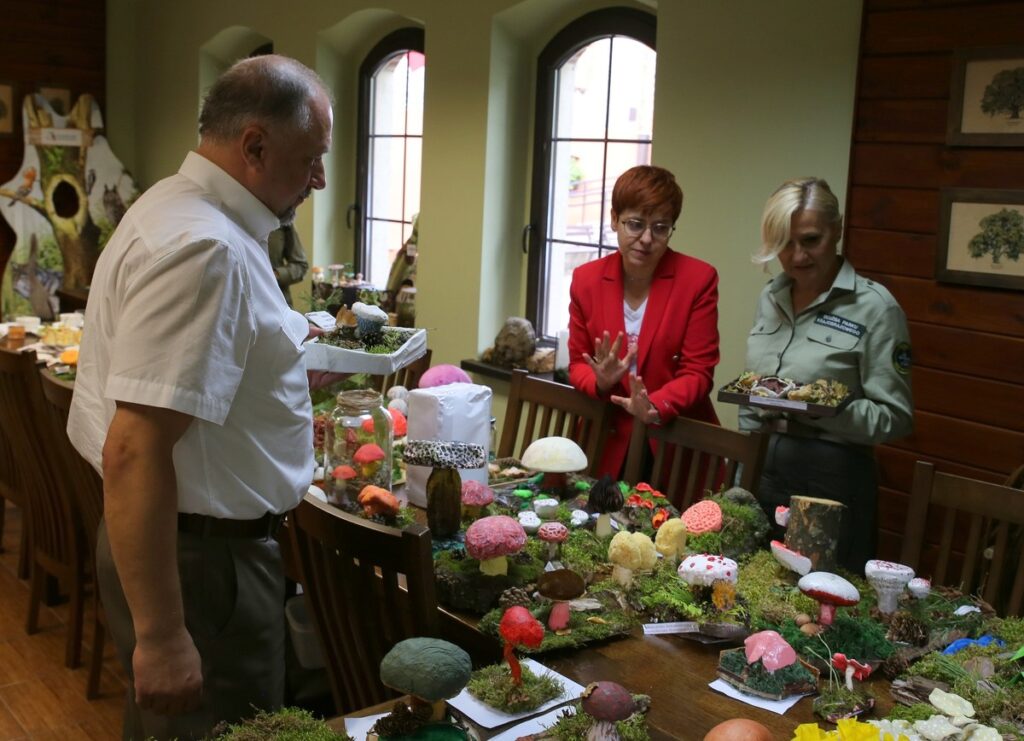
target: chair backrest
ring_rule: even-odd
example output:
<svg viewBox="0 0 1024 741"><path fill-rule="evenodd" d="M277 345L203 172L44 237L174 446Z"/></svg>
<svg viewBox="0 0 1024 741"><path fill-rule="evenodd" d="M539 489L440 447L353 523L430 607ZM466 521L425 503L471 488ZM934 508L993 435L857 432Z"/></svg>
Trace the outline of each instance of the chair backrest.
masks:
<svg viewBox="0 0 1024 741"><path fill-rule="evenodd" d="M42 557L55 564L69 566L80 556L81 538L72 503L67 500L57 478L58 458L54 456L47 415L35 354L0 350L0 422L11 446L19 480L22 484L27 506L31 545L34 558Z"/></svg>
<svg viewBox="0 0 1024 741"><path fill-rule="evenodd" d="M647 482L666 494L675 506L682 509L703 498L705 491L715 489L722 484L731 485L740 471L738 485L754 493L760 477L768 437L759 432L737 431L679 416L670 423L658 426L635 423L626 462L625 479L634 484L644 479L649 443L655 441L656 449Z"/></svg>
<svg viewBox="0 0 1024 741"><path fill-rule="evenodd" d="M1019 539L1011 537L1015 526L1024 525L1024 490L935 471L934 465L920 460L915 465L900 561L914 568L923 576L930 576L934 584L956 586L965 592L978 594L1002 615L1021 615L1024 595L1024 553ZM928 532L940 531L938 544L926 537ZM958 572L954 565L962 557Z"/></svg>
<svg viewBox="0 0 1024 741"><path fill-rule="evenodd" d="M422 357L390 374L382 376L373 376L370 385L385 394L392 386L403 386L409 390L417 389L419 381L423 374L429 369L432 355L432 350L428 348Z"/></svg>
<svg viewBox="0 0 1024 741"><path fill-rule="evenodd" d="M589 473L593 475L600 463L600 458L609 430L612 409L610 403L594 399L569 386L529 375L525 370L513 370L500 443L497 452L497 457L521 456L530 443L542 437L561 436L574 440L583 450L589 463Z"/></svg>
<svg viewBox="0 0 1024 741"><path fill-rule="evenodd" d="M435 595L430 531L416 523L402 530L387 527L342 511L307 495L290 517L294 549L298 555L308 606L323 647L336 711L341 714L382 702L398 694L380 684L379 662L397 641L416 636L439 637L439 613Z"/></svg>
<svg viewBox="0 0 1024 741"><path fill-rule="evenodd" d="M59 379L47 368L40 371L43 395L48 414L48 437L53 447L53 453L62 463L57 467L58 479L67 499L73 503L85 534L91 560L95 553L97 531L103 512L103 482L99 474L74 448L67 434L67 423L74 387L73 383Z"/></svg>

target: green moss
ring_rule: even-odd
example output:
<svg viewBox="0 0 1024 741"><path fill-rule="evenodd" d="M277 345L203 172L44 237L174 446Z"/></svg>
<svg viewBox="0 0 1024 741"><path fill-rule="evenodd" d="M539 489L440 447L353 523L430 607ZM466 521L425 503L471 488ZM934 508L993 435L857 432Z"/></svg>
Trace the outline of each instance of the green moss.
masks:
<svg viewBox="0 0 1024 741"><path fill-rule="evenodd" d="M1014 617L1009 617L1005 618L993 618L986 620L982 627L982 634L986 633L998 636L1004 640L1009 648L1015 649L1020 646L1024 645L1024 618Z"/></svg>
<svg viewBox="0 0 1024 741"><path fill-rule="evenodd" d="M466 555L463 550L443 550L436 553L434 557L435 572L447 572L469 576L479 574L480 562ZM535 582L543 572L544 562L531 557L528 553L521 552L515 556L508 558L508 577L514 584L525 584Z"/></svg>
<svg viewBox="0 0 1024 741"><path fill-rule="evenodd" d="M815 654L821 655L824 648L822 641L826 643L830 653L840 652L856 658L861 661L872 661L888 658L894 650L893 646L886 638L886 627L875 621L838 612L829 628L818 636L808 636L801 632L794 622L790 620L781 625L779 631L797 652L809 660L813 660Z"/></svg>
<svg viewBox="0 0 1024 741"><path fill-rule="evenodd" d="M720 532L707 532L698 535L688 536L686 543L686 551L690 554L722 554L722 537Z"/></svg>
<svg viewBox="0 0 1024 741"><path fill-rule="evenodd" d="M629 602L639 607L646 616L658 622L699 619L703 617L704 612L696 602L693 592L678 576L675 567L660 561L652 573L635 575L628 596Z"/></svg>
<svg viewBox="0 0 1024 741"><path fill-rule="evenodd" d="M591 717L582 712L578 702L574 707L575 712L571 714L567 711L563 711L555 725L546 730L545 736L562 741L585 741L594 721ZM647 730L646 717L643 713L635 713L628 718L615 724L619 737L623 741L649 741L650 736ZM634 695L634 699L650 699L643 696Z"/></svg>
<svg viewBox="0 0 1024 741"><path fill-rule="evenodd" d="M286 708L273 713L261 711L254 717L241 723L229 726L228 730L216 737L222 741L266 741L270 739L277 741L339 741L351 738L347 735L338 733L328 728L326 724L316 719L308 711L296 708Z"/></svg>
<svg viewBox="0 0 1024 741"><path fill-rule="evenodd" d="M916 676L944 682L951 685L961 679L968 679L970 676L956 655L947 655L940 652L933 652L923 657L912 666L909 673Z"/></svg>
<svg viewBox="0 0 1024 741"><path fill-rule="evenodd" d="M748 664L743 649L737 649L722 653L719 665L726 671L741 677L745 685L752 689L772 695L784 695L788 687L808 683L813 684L817 679L808 669L798 662L772 672L767 671L760 660Z"/></svg>
<svg viewBox="0 0 1024 741"><path fill-rule="evenodd" d="M613 604L614 600L601 598L606 608L600 611L571 612L568 632L563 635L558 635L546 629L541 646L536 649L522 649L523 653L538 654L568 648L575 648L628 632L640 622L637 617ZM498 636L498 626L504 611L501 607L484 614L477 626L483 633ZM551 604L534 607L529 611L545 626L551 609Z"/></svg>
<svg viewBox="0 0 1024 741"><path fill-rule="evenodd" d="M758 551L740 564L737 585L737 594L746 602L750 615L751 627L757 630L776 627L802 613L813 615L818 612L818 603L802 594L796 586L796 575L778 563L770 551Z"/></svg>
<svg viewBox="0 0 1024 741"><path fill-rule="evenodd" d="M508 713L516 713L530 711L561 695L563 691L563 685L551 676L546 674L537 677L527 666L522 668L521 685L515 685L512 680L509 668L506 664L494 664L473 672L467 688L470 693L487 705Z"/></svg>
<svg viewBox="0 0 1024 741"><path fill-rule="evenodd" d="M887 718L891 720L905 720L911 723L911 724L919 720L927 720L938 711L929 703L918 703L911 705L902 705L897 703L893 705Z"/></svg>

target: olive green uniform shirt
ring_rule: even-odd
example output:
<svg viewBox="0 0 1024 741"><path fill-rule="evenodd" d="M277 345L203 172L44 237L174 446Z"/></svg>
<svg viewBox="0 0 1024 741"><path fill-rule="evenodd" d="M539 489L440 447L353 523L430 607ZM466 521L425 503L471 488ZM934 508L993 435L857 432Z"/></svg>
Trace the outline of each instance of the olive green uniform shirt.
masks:
<svg viewBox="0 0 1024 741"><path fill-rule="evenodd" d="M277 281L289 306L293 305L288 286L302 281L308 269L308 263L300 240L293 226L288 225L271 232L268 239L268 248L271 264Z"/></svg>
<svg viewBox="0 0 1024 741"><path fill-rule="evenodd" d="M786 424L789 432L840 442L866 445L877 444L910 434L912 429L911 362L909 335L905 314L885 287L856 273L845 259L831 287L795 317L789 289L793 281L783 273L771 280L761 294L755 320L747 341L746 369L765 375L777 375L807 384L821 378L839 381L848 387L853 399L836 417L820 418L792 415ZM761 429L767 419L780 416L778 412L749 407L740 407L740 429Z"/></svg>

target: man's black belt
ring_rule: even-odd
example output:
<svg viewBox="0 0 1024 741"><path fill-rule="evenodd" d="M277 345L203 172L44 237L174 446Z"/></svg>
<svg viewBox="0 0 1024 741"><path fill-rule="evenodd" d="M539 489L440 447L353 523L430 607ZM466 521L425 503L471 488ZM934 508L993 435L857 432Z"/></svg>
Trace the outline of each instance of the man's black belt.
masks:
<svg viewBox="0 0 1024 741"><path fill-rule="evenodd" d="M239 520L220 518L194 513L178 513L178 531L184 533L207 537L237 538L252 539L264 539L274 537L286 514L278 514L268 513L257 519L245 520Z"/></svg>

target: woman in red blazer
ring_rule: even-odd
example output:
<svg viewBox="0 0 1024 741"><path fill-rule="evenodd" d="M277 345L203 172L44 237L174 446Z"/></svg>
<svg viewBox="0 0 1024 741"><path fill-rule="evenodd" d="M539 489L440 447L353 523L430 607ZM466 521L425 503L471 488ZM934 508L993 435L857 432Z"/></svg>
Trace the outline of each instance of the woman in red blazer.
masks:
<svg viewBox="0 0 1024 741"><path fill-rule="evenodd" d="M617 180L612 193L611 223L618 236L618 252L576 268L570 290L569 374L572 385L592 397L609 400L618 406L613 417L614 429L605 447L599 473L620 477L635 418L649 424L662 424L680 415L707 422L718 423L710 398L714 368L719 360L719 338L717 326L717 272L707 263L671 250L668 244L681 210L683 194L671 172L659 167L639 166L626 171Z"/></svg>

